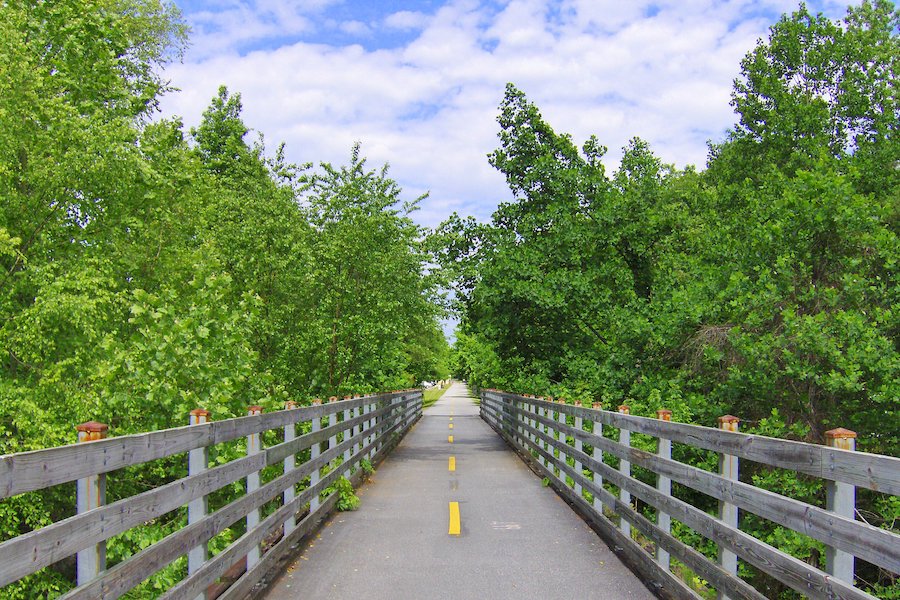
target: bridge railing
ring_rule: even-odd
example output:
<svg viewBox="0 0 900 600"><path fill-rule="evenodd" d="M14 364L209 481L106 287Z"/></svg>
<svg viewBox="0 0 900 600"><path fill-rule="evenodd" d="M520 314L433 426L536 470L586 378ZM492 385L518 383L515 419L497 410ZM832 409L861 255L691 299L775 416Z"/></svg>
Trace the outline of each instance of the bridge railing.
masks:
<svg viewBox="0 0 900 600"><path fill-rule="evenodd" d="M0 503L3 498L77 481L77 515L0 543L0 597L4 586L69 557L77 555L77 586L62 597L87 599L119 597L180 557L188 555L187 577L163 594L167 598L242 598L289 550L334 508L339 498L337 490L325 495L342 475L357 483L363 476L362 461L378 462L422 414L422 391L412 390L318 403L300 408L288 401L284 410L264 414L259 406L249 407L248 416L210 423L206 410L192 410L189 426L140 434L106 438L106 425L92 422L78 426L80 444L0 456ZM186 453L188 476L106 505L106 474L121 469ZM112 567L106 567L106 541L124 532L187 506L187 525ZM246 455L222 464L210 465L208 451L213 446L246 439ZM246 521L246 533L211 558L207 546L211 539L239 521ZM245 493L211 513L207 509L207 498L219 489L244 482ZM236 580L226 590L215 584L219 577L237 571ZM259 473L268 466L280 470L281 474L263 483ZM261 444L263 434L283 441L266 448Z"/></svg>
<svg viewBox="0 0 900 600"><path fill-rule="evenodd" d="M737 418L721 417L719 429L672 422L670 411L660 410L656 419L630 415L627 405L615 412L522 396L494 390L481 391L481 416L540 471L605 536L663 597L696 598L696 594L671 572L673 557L714 586L721 598L766 598L736 574L738 557L804 595L814 598L871 599L875 597L854 586L854 561L856 557L895 574L900 573L900 535L855 519L855 489L864 488L895 496L900 495L900 459L854 451L854 433L842 429L829 432L829 447L737 432ZM738 459L802 473L825 480L827 500L825 509L738 480ZM745 511L825 543L827 567L823 571L739 529L738 511ZM718 453L719 472L713 472L671 459L672 442ZM714 562L670 533L673 518L718 545L718 559ZM672 481L718 500L718 515L711 514L672 495ZM656 453L631 447L631 432L658 438ZM654 486L632 476L632 465L656 474ZM656 510L656 523L634 508L633 498ZM653 544L653 555L632 539L632 527ZM618 441L602 435L604 425L618 429ZM619 459L617 468L604 461L604 453ZM604 509L619 520L618 526L604 516ZM603 487L606 480L617 493ZM591 503L583 492L591 492Z"/></svg>

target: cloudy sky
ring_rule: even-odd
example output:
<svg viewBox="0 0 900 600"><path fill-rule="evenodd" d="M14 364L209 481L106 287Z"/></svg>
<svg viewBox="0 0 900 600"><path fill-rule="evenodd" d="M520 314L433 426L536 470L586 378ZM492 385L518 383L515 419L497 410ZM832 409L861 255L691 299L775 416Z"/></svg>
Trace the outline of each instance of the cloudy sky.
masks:
<svg viewBox="0 0 900 600"><path fill-rule="evenodd" d="M662 159L679 167L705 164L707 140L719 140L735 119L728 98L742 58L780 14L797 9L797 2L785 0L495 0L175 0L192 29L190 46L182 62L169 65L166 76L181 90L163 100L163 114L182 116L187 127L195 125L221 83L242 94L245 124L264 135L270 148L284 140L291 161L345 163L356 140L374 168L386 162L409 200L426 191L431 194L415 217L422 225L435 226L454 211L487 221L498 203L511 198L502 176L490 167L485 156L497 146L497 109L508 81L522 89L557 132L570 132L579 144L593 133L609 148L608 167L614 170L622 147L633 135L645 138ZM834 18L844 15L846 3L812 0L807 6Z"/></svg>

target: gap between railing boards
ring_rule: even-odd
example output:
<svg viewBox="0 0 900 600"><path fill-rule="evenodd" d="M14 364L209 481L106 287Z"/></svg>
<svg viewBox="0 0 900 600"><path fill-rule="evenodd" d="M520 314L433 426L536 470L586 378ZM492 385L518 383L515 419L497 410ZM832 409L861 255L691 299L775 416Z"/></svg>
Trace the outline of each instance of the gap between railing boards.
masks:
<svg viewBox="0 0 900 600"><path fill-rule="evenodd" d="M738 433L738 418L728 415L719 419L719 429L671 422L671 412L661 408L655 419L630 415L629 406L619 406L617 412L601 410L598 402L591 408L494 390L481 391L482 417L554 483L556 488L592 520L617 545L623 547L634 565L673 597L696 597L671 572L672 555L716 587L722 597L765 597L737 576L737 558L744 560L805 595L824 598L874 598L854 586L854 555L896 574L900 567L900 535L854 520L856 485L897 495L900 484L900 459L854 451L855 434L841 428L828 433L829 447ZM739 458L825 477L828 505L823 509L738 481ZM821 571L738 529L738 510L753 513L826 543L826 571ZM712 473L671 459L672 441L719 453L719 473ZM719 558L715 563L671 535L672 517L718 544ZM671 495L672 480L719 500L719 512L715 517ZM659 440L656 454L631 447L631 432L651 435ZM652 560L632 539L631 526L653 542L655 552ZM657 484L652 487L631 476L632 464L654 472ZM657 521L653 523L633 508L632 497L656 509ZM618 442L603 436L603 425L619 429ZM603 462L604 451L620 459L617 470ZM620 519L615 528L603 515L603 505ZM619 489L616 496L604 487L604 481ZM594 496L590 505L582 494L585 489ZM583 452L585 443L593 448L591 456ZM585 421L591 421L593 431L584 430Z"/></svg>

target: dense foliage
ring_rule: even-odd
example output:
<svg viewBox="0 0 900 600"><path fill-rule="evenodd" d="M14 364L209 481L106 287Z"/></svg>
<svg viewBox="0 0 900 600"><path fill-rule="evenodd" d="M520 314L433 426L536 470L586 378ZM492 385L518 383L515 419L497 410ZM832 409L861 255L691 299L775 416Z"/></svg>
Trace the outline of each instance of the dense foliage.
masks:
<svg viewBox="0 0 900 600"><path fill-rule="evenodd" d="M74 442L76 424L92 419L109 423L113 435L185 425L191 408L204 407L217 419L241 415L251 403L277 410L285 400L395 389L446 376L446 350L421 243L424 233L409 217L417 201L406 202L385 169L370 170L356 146L346 166L299 167L285 163L282 147L269 156L261 139L248 143L239 96L221 88L196 129L186 133L178 120L152 120L159 96L167 90L158 69L181 52L187 37L178 12L160 0L107 0L56 2L18 0L0 3L0 315L0 454ZM73 512L72 488L65 486L44 494L28 494L4 502L0 515L3 539L19 534ZM71 586L71 565L63 564L3 590L4 597L36 597ZM110 564L172 529L184 515L174 515L110 542ZM123 477L109 493L124 497L182 473L180 460ZM166 571L146 585L146 593L165 588Z"/></svg>
<svg viewBox="0 0 900 600"><path fill-rule="evenodd" d="M858 432L860 450L900 455L900 237L900 143L898 139L899 13L890 2L879 0L851 8L841 23L808 13L805 7L780 19L744 60L731 99L740 121L722 142L712 145L706 171L665 165L642 139L630 141L614 174L607 174L601 161L606 149L593 137L579 148L570 136L556 133L522 92L510 84L499 110L500 146L488 159L505 176L515 199L499 207L488 224L455 216L444 223L434 239L434 252L453 280L462 320L454 350L454 373L474 384L525 393L601 400L606 409L627 402L635 414L649 415L662 406L674 411L674 419L710 425L727 413L742 417L743 429L823 443L825 430L842 426ZM782 479L748 468L744 477L821 502L822 490L791 477ZM898 508L863 498L863 505L886 527L899 516ZM783 543L814 564L820 549L810 542L790 540ZM770 539L778 539L770 525L745 524Z"/></svg>

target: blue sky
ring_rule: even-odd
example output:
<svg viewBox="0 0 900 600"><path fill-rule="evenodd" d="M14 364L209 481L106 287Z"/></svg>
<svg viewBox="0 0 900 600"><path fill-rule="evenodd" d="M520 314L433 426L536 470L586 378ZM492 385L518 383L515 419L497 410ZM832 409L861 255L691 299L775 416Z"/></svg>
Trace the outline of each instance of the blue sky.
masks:
<svg viewBox="0 0 900 600"><path fill-rule="evenodd" d="M245 123L264 135L271 149L284 140L289 159L298 162L347 162L352 144L358 140L373 169L387 162L409 200L427 191L431 195L414 216L422 225L435 226L454 211L487 221L497 204L510 198L502 176L489 166L485 156L497 146L497 109L507 82L514 82L539 108L557 132L569 132L579 143L594 133L608 147L607 168L615 170L622 148L633 135L646 139L662 159L679 167L705 164L707 140L719 140L735 119L728 98L742 58L781 13L796 10L797 2L777 0L661 0L654 2L618 0L376 1L302 0L175 0L192 28L191 45L182 61L168 66L166 76L181 90L163 99L163 114L181 116L188 127L197 123L220 83L243 96ZM807 5L832 17L843 16L847 4L818 0Z"/></svg>

